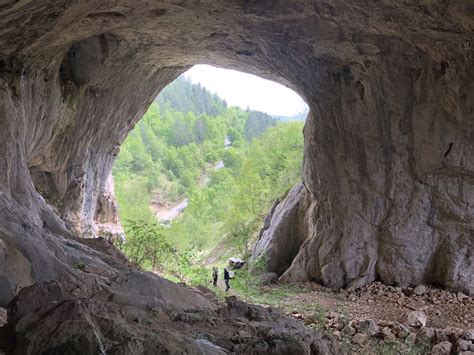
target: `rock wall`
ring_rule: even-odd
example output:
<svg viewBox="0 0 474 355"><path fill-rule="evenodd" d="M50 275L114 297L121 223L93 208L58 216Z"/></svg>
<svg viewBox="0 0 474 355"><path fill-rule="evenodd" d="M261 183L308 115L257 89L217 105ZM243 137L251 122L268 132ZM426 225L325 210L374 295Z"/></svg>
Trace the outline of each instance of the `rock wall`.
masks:
<svg viewBox="0 0 474 355"><path fill-rule="evenodd" d="M112 174L109 175L99 197L97 205L95 220L98 230L96 234L111 241L116 241L118 240L125 241L125 233L119 220L118 205L115 199L115 193L114 180Z"/></svg>
<svg viewBox="0 0 474 355"><path fill-rule="evenodd" d="M473 293L474 158L473 83L472 78L473 6L467 1L359 1L355 3L340 1L166 1L53 1L4 1L0 3L0 230L2 270L14 270L0 275L0 306L6 305L22 287L35 283L77 278L77 265L90 265L96 281L100 269L116 276L114 287L134 295L135 281L114 263L75 238L95 235L97 216L106 181L122 141L160 90L175 77L195 63L205 63L243 70L280 82L296 90L307 100L312 112L306 124L303 182L313 210L304 212L308 237L282 278L288 280L314 279L334 288L380 279L388 283L411 284L423 281ZM189 292L137 272L134 277L146 279L161 300L174 303L176 293L187 299ZM129 297L129 302L145 302L142 295L136 301Z"/></svg>
<svg viewBox="0 0 474 355"><path fill-rule="evenodd" d="M431 49L426 46L421 49L401 41L375 42L358 48L361 53L372 52L371 59L361 63L354 62L344 66L337 72L321 72L318 96L320 100L306 123L303 179L314 206L311 213L308 238L289 267L280 278L281 281L315 280L328 286L356 288L376 279L404 286L422 283L430 283L474 293L473 173L473 98L472 67L467 64L473 58L470 49L462 41L448 52L443 52L443 46Z"/></svg>
<svg viewBox="0 0 474 355"><path fill-rule="evenodd" d="M266 218L264 224L252 253L252 259L255 265L265 265L266 271L280 275L289 268L293 260L300 250L301 246L308 236L308 221L306 217L311 215L311 208L309 196L303 184L299 184L287 193L283 201L276 201Z"/></svg>
<svg viewBox="0 0 474 355"><path fill-rule="evenodd" d="M326 77L325 82L337 101L325 108L323 104L318 105L326 114L330 108L332 119L308 122L305 129L307 139L304 175L305 184L317 202L314 215L312 238L287 272L284 278L291 279L303 276L321 280L325 284L336 287L378 279L390 284L410 285L424 282L438 284L472 293L474 289L473 179L474 153L473 88L473 69L468 63L473 56L465 41L457 42L451 39L449 44L439 43L433 48L396 41L378 43L377 60L343 67L339 77ZM315 255L308 259L303 256Z"/></svg>

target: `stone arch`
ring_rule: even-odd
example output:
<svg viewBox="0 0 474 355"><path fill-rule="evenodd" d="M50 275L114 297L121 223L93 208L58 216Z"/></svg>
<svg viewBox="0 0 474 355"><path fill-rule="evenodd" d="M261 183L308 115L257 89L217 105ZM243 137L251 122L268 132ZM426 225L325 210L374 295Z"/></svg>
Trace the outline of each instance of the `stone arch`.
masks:
<svg viewBox="0 0 474 355"><path fill-rule="evenodd" d="M285 84L299 93L308 103L312 112L305 127L304 194L313 207L297 214L304 222L308 237L282 278L288 280L317 280L331 287L354 287L376 279L403 285L431 282L473 293L473 216L472 201L474 161L473 133L472 66L472 13L464 1L439 4L397 4L367 1L356 4L308 1L178 1L137 3L124 0L114 4L58 1L46 7L38 2L7 3L0 8L0 139L0 203L5 207L0 213L1 230L32 263L32 279L38 282L56 279L81 253L69 250L63 237L94 233L94 218L98 202L119 145L161 88L194 63L205 63L243 70ZM33 188L39 182L54 184L56 207L42 198ZM441 249L447 251L443 258L438 258Z"/></svg>

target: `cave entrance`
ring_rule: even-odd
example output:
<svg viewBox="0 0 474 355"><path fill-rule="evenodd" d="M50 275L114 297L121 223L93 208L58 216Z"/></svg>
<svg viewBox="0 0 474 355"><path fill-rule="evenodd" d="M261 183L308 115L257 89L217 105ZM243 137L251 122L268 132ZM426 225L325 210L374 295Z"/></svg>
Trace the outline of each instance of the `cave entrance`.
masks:
<svg viewBox="0 0 474 355"><path fill-rule="evenodd" d="M113 171L120 215L127 237L121 246L132 262L140 266L181 281L190 281L197 269L196 263L206 266L221 265L230 257L247 258L266 214L274 202L300 181L303 151L303 127L309 108L298 94L284 86L247 73L205 65L197 65L184 73L162 90L143 117L121 146Z"/></svg>

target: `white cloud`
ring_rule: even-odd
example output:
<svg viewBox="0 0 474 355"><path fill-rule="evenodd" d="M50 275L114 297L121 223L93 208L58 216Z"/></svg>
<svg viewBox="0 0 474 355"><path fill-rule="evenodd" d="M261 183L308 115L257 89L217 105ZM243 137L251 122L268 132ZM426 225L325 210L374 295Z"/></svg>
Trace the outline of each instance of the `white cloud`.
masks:
<svg viewBox="0 0 474 355"><path fill-rule="evenodd" d="M268 80L249 74L233 70L218 68L208 65L196 65L185 73L183 75L190 79L194 83L199 83L210 91L216 93L222 98L226 100L229 105L234 106L238 106L244 109L248 107L252 109L262 111L274 116L279 115L291 116L307 110L307 106L300 96L290 89L284 86Z"/></svg>

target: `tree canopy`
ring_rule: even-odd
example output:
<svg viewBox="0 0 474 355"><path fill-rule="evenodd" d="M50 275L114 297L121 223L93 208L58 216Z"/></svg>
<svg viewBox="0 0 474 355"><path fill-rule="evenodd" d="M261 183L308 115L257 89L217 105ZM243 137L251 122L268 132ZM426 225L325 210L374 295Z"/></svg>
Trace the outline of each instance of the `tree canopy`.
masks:
<svg viewBox="0 0 474 355"><path fill-rule="evenodd" d="M303 143L301 122L278 123L265 113L226 106L225 101L198 85L194 85L183 78L179 78L165 89L150 107L143 118L129 135L122 146L113 170L120 215L126 232L126 243L121 246L132 262L142 267L165 273L182 280L193 275L199 279L203 274L190 260L201 259L220 243L224 242L226 249L236 250L242 255L248 253L250 244L261 225L264 216L275 199L281 196L300 180ZM170 206L186 197L188 204L180 218L174 219L168 227L161 226L150 207L153 203Z"/></svg>

